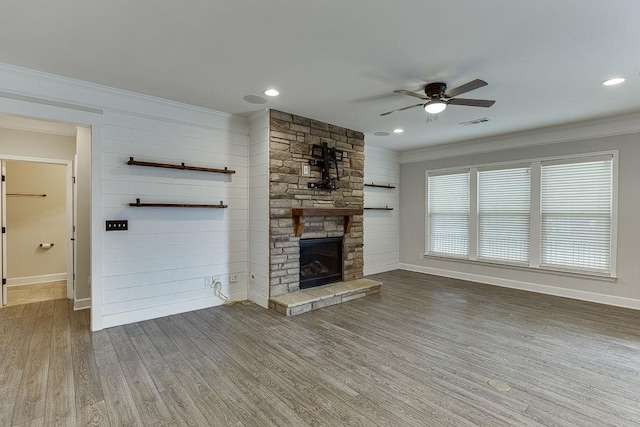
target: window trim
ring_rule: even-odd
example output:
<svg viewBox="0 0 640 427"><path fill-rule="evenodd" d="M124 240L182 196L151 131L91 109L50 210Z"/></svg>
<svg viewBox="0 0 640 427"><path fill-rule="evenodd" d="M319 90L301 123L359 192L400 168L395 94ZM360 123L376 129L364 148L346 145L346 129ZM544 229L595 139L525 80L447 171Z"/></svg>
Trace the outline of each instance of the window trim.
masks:
<svg viewBox="0 0 640 427"><path fill-rule="evenodd" d="M616 280L617 276L618 185L619 150L603 151L523 159L482 164L475 164L429 170L425 170L425 230L424 257L428 258L466 262L485 265L519 269L529 271L537 271L561 274L578 277L585 277ZM610 265L608 274L570 269L541 267L541 164L551 162L561 164L569 162L583 162L591 159L595 161L610 157L612 164L612 199L611 220ZM529 255L528 265L513 263L507 261L478 259L477 255L478 229L478 215L477 174L479 170L496 169L516 167L530 163L531 173L531 203ZM470 177L469 248L469 256L458 256L429 252L430 230L428 218L429 212L429 189L428 180L429 176L453 174L469 171Z"/></svg>

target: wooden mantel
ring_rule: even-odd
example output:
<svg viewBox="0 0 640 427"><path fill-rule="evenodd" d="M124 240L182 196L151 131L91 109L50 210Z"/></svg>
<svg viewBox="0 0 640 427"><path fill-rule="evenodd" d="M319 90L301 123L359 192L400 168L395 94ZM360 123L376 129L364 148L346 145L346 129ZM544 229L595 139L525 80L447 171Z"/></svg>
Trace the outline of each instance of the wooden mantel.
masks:
<svg viewBox="0 0 640 427"><path fill-rule="evenodd" d="M331 208L293 208L292 213L294 221L294 236L299 237L303 234L304 226L303 216L344 216L344 234L348 234L350 232L353 221L353 215L363 215L363 208Z"/></svg>

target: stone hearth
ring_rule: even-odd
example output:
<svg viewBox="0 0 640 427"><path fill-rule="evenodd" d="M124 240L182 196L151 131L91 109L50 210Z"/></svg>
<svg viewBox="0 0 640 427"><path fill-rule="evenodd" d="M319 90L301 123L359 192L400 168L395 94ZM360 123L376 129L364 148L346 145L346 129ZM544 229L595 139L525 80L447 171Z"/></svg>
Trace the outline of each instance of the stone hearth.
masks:
<svg viewBox="0 0 640 427"><path fill-rule="evenodd" d="M304 313L313 310L333 305L363 297L376 294L381 291L382 282L366 279L360 279L347 282L339 282L308 289L306 289L269 299L269 308L287 316L291 316Z"/></svg>

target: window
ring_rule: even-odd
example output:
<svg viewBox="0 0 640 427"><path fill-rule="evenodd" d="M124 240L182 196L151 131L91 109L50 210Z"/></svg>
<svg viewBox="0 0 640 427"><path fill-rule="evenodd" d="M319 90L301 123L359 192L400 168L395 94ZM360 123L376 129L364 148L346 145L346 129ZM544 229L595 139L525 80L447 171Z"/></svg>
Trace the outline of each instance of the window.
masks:
<svg viewBox="0 0 640 427"><path fill-rule="evenodd" d="M552 162L542 164L541 175L541 265L608 273L610 264L612 212L612 159L583 162L559 164Z"/></svg>
<svg viewBox="0 0 640 427"><path fill-rule="evenodd" d="M524 263L528 264L529 254L531 174L529 165L522 167L504 169L478 170L478 258Z"/></svg>
<svg viewBox="0 0 640 427"><path fill-rule="evenodd" d="M428 179L429 192L428 211L428 216L430 236L429 241L429 252L457 256L466 256L469 252L469 210L470 202L469 171L441 175L430 175Z"/></svg>
<svg viewBox="0 0 640 427"><path fill-rule="evenodd" d="M615 277L615 248L617 151L551 159L533 159L512 164L480 165L454 171L430 171L427 176L427 253L433 255L551 270L559 270L595 275Z"/></svg>

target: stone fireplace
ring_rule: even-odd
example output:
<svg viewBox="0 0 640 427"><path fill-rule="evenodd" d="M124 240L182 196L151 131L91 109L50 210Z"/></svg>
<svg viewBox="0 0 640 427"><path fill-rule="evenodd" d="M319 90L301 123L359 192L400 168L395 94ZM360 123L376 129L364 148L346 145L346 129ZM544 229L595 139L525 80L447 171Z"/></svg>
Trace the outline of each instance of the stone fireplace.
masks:
<svg viewBox="0 0 640 427"><path fill-rule="evenodd" d="M313 266L307 266L305 271L300 270L304 260L301 256L301 248L307 240L341 238L340 273L333 273L341 276L340 281L350 281L363 278L363 218L362 213L364 193L364 135L359 132L271 109L269 120L269 263L270 267L269 292L271 298L298 291L307 286L308 282L301 283L300 278L313 270ZM331 169L332 176L339 175L340 179L335 181L335 190L310 189L310 185L322 180L321 168L308 164L312 158L313 145L324 145L342 151L341 161L337 163L338 170ZM310 166L310 176L302 176L303 165ZM295 209L306 210L303 215L293 215ZM357 213L342 213L350 210ZM316 263L315 268L322 270Z"/></svg>

